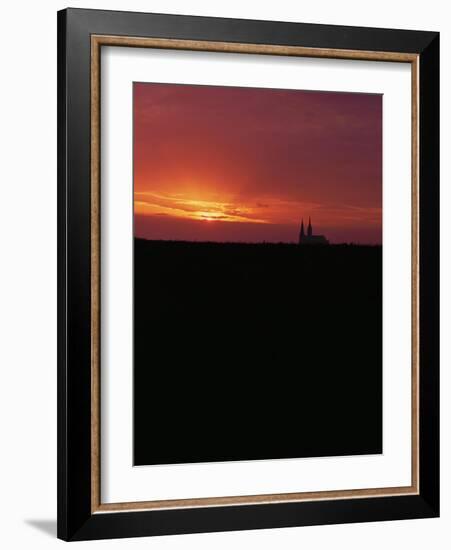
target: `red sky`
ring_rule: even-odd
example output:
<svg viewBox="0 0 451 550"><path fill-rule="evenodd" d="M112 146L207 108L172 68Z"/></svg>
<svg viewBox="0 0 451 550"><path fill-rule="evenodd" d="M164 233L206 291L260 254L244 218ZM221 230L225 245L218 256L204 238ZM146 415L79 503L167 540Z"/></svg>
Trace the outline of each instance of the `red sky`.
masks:
<svg viewBox="0 0 451 550"><path fill-rule="evenodd" d="M315 234L324 234L333 242L382 243L382 95L226 87L134 83L134 194L135 236L151 239L212 241L277 242L296 242L301 219L311 217Z"/></svg>

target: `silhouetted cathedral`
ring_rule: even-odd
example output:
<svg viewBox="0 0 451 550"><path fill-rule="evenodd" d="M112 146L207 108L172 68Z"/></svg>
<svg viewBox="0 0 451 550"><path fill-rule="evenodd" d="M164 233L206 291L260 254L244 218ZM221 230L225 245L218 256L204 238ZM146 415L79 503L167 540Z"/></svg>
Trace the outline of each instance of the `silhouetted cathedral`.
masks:
<svg viewBox="0 0 451 550"><path fill-rule="evenodd" d="M329 244L329 242L324 235L313 235L313 233L310 216L309 219L309 223L307 229L307 234L305 234L304 229L304 223L302 218L300 233L299 236L299 244L302 245L308 244L309 245L325 245Z"/></svg>

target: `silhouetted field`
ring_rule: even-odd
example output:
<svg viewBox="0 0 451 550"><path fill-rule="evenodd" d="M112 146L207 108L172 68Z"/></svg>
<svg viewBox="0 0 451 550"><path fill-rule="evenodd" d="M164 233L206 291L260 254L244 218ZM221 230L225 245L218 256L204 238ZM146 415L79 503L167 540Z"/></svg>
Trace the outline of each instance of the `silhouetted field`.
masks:
<svg viewBox="0 0 451 550"><path fill-rule="evenodd" d="M135 240L134 274L135 426L135 464L172 463L378 453L382 450L382 247L340 245L320 247L302 247L286 244L225 244Z"/></svg>

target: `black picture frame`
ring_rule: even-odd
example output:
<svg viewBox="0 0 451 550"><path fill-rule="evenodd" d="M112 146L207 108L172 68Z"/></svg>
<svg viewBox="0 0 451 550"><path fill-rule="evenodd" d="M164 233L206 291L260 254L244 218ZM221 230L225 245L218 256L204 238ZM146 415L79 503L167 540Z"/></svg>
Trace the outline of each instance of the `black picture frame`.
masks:
<svg viewBox="0 0 451 550"><path fill-rule="evenodd" d="M64 540L79 540L267 528L324 524L438 517L439 513L439 33L431 32L230 19L77 9L58 11L58 537ZM417 495L386 496L293 502L96 513L92 509L91 370L91 153L91 35L102 35L289 46L351 51L396 52L417 55L419 64L418 98L419 102L419 368L419 490Z"/></svg>

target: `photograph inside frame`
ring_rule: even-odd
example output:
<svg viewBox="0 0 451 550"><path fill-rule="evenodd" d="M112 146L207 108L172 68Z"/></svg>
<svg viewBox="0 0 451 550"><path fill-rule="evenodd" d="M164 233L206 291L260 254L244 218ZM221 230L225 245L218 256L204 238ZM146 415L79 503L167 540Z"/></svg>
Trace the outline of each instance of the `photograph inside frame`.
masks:
<svg viewBox="0 0 451 550"><path fill-rule="evenodd" d="M382 94L376 94L135 82L133 86L134 254L134 389L133 464L142 465L382 454Z"/></svg>

